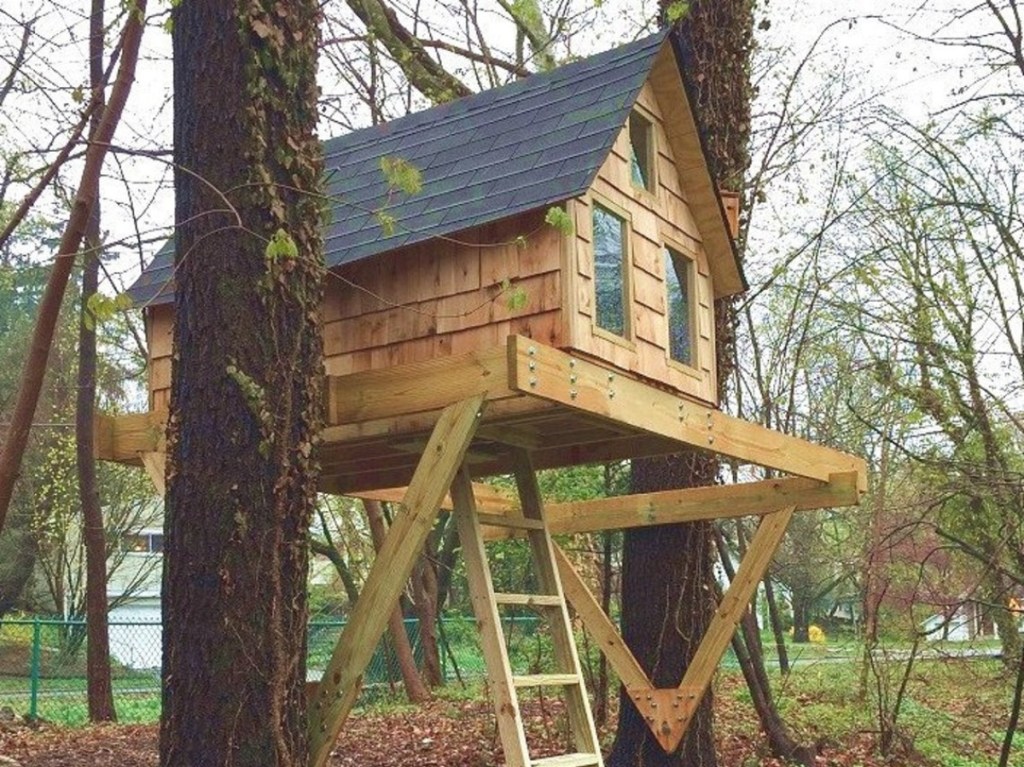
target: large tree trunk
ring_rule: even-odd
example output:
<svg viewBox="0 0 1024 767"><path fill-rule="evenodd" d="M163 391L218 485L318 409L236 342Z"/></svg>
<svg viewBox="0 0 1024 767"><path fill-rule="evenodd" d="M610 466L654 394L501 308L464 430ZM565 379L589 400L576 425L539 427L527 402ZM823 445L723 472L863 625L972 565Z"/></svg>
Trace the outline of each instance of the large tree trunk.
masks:
<svg viewBox="0 0 1024 767"><path fill-rule="evenodd" d="M678 684L702 637L713 608L710 598L714 578L710 564L712 539L710 523L705 522L625 532L624 541L622 591L622 627L625 640L658 687ZM706 147L713 178L738 191L748 162L747 145L749 130L749 56L752 33L752 5L749 0L702 0L690 3L688 11L674 33L679 35L687 78L696 99L693 105ZM695 767L715 764L710 690L697 712L677 753L664 755L631 701L622 695L618 733L608 762L610 767L680 765ZM669 459L652 459L633 462L632 491L637 492L712 484L719 468L715 457L689 451ZM731 304L716 302L717 372L720 397L732 370L733 322ZM663 0L660 5L662 20L670 19L677 3Z"/></svg>
<svg viewBox="0 0 1024 767"><path fill-rule="evenodd" d="M322 344L319 314L323 285L320 201L321 149L315 134L319 4L313 0L273 3L254 0L207 0L181 3L173 11L176 268L174 359L168 437L169 452L163 600L164 649L160 763L165 767L211 765L305 767L308 756L305 688L307 620L308 528L315 505L317 466L312 452L322 423Z"/></svg>
<svg viewBox="0 0 1024 767"><path fill-rule="evenodd" d="M86 562L87 671L87 694L89 718L92 722L115 720L109 650L107 584L107 554L103 518L97 481L93 423L95 406L97 358L95 320L88 307L89 299L97 292L100 260L100 204L97 198L90 217L85 237L88 250L83 265L76 404L76 456L80 499L83 517L83 534ZM97 95L103 90L103 64L104 0L92 0L90 23L90 82L93 93ZM99 111L93 116L92 133L98 128Z"/></svg>
<svg viewBox="0 0 1024 767"><path fill-rule="evenodd" d="M628 530L624 537L622 580L622 636L656 686L663 688L677 686L713 615L709 586L714 580L711 563L712 529L709 522ZM610 767L703 767L716 764L712 718L712 697L708 693L692 720L687 734L676 753L666 755L624 689L620 692L620 715L615 741L607 762ZM631 491L638 493L679 486L694 479L694 472L701 468L690 465L691 456L674 456L634 462ZM705 470L710 462L702 460Z"/></svg>

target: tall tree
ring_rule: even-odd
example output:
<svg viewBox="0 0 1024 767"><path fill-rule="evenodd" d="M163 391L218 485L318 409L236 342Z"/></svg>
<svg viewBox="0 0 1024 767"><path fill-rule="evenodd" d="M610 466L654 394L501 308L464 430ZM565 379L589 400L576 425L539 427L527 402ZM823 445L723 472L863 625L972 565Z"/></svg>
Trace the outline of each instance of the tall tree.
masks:
<svg viewBox="0 0 1024 767"><path fill-rule="evenodd" d="M85 238L87 249L84 255L79 333L78 376L76 411L76 456L86 558L87 678L87 697L90 722L116 720L111 677L108 624L107 583L107 554L94 451L94 415L96 396L97 351L96 318L91 312L89 302L97 292L100 261L100 204L98 194L87 225ZM104 0L92 0L90 19L89 65L91 90L98 104L103 103ZM93 112L91 132L98 131L100 111Z"/></svg>
<svg viewBox="0 0 1024 767"><path fill-rule="evenodd" d="M713 611L714 577L712 569L713 530L709 522L626 531L624 538L622 588L622 628L624 638L657 686L677 685L707 628ZM748 0L701 1L689 3L662 0L659 5L662 24L674 24L711 173L727 190L740 191L749 160L750 98L749 64L753 29L753 3ZM715 765L711 694L706 695L676 753L665 755L624 689L620 696L620 721L608 763L613 767L689 765ZM633 461L632 491L639 492L713 484L719 469L715 456L691 451L674 456ZM716 362L720 402L724 400L734 358L734 309L727 299L716 302ZM766 732L784 731L766 724ZM747 678L757 684L757 676L751 673ZM771 701L766 694L754 699ZM793 751L791 742L784 750Z"/></svg>
<svg viewBox="0 0 1024 767"><path fill-rule="evenodd" d="M168 438L168 479L163 600L164 650L160 762L164 766L207 765L305 766L308 754L304 693L307 622L308 527L315 505L317 466L312 450L322 423L322 344L319 314L324 269L321 236L321 148L315 135L319 4L314 0L210 0L177 4L173 12L176 269L174 359Z"/></svg>
<svg viewBox="0 0 1024 767"><path fill-rule="evenodd" d="M54 337L65 292L97 196L101 170L133 84L145 18L146 0L135 0L121 35L118 73L96 129L91 132L91 143L86 153L80 181L39 308L30 347L23 364L17 400L12 411L9 430L0 452L0 531L3 527L14 491L46 372L46 363ZM25 218L44 187L51 181L77 144L90 113L97 109L98 99L93 95L71 138L45 173L42 180L5 223L0 239L1 249Z"/></svg>

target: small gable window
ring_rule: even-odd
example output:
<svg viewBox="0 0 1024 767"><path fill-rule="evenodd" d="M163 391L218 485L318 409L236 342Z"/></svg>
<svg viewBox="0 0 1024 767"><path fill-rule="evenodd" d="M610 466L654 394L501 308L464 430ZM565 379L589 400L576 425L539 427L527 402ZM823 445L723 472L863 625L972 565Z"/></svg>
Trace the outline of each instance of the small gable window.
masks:
<svg viewBox="0 0 1024 767"><path fill-rule="evenodd" d="M690 366L694 365L694 308L693 290L695 282L693 261L670 248L665 248L664 253L667 294L667 313L669 329L669 355L672 360Z"/></svg>
<svg viewBox="0 0 1024 767"><path fill-rule="evenodd" d="M636 111L632 111L629 118L630 156L632 182L635 186L645 189L650 192L654 192L654 153L653 128L651 122Z"/></svg>
<svg viewBox="0 0 1024 767"><path fill-rule="evenodd" d="M625 263L627 251L627 231L626 220L595 203L593 210L593 236L595 271L595 322L598 327L621 337L627 336Z"/></svg>

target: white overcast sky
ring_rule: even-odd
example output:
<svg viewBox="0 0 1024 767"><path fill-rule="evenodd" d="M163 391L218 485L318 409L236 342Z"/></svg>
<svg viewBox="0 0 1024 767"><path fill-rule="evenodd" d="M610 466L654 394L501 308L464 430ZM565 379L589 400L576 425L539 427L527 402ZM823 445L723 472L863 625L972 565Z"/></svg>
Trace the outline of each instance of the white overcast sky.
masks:
<svg viewBox="0 0 1024 767"><path fill-rule="evenodd" d="M965 50L915 41L897 27L925 37L946 27L954 2L876 2L772 0L760 3L756 21L768 20L770 27L757 31L762 60L776 61L776 72L790 72L813 45L816 53L804 69L801 91L811 100L818 83L842 75L852 109L865 109L865 104L885 102L913 118L922 120L952 101L951 90L973 76ZM34 18L43 42L37 40L28 70L37 83L49 87L47 98L20 99L5 107L0 124L0 142L9 149L43 144L70 124L77 106L72 98L73 90L86 84L86 15L89 3L84 0L4 0L0 15L4 61L10 58L14 41L12 20ZM104 217L110 241L130 243L139 231L151 241L142 248L120 244L116 269L122 286L137 274L141 260L155 247L153 240L165 236L173 214L168 165L157 161L122 156L117 163L108 159ZM145 33L143 58L124 122L117 132L116 144L149 149L170 148L170 35L153 25ZM640 34L640 23L654 12L654 0L605 0L584 32L574 38L573 53L579 55L607 48ZM767 115L775 109L776 88L766 80L756 110ZM340 84L325 77L324 92L337 93ZM74 167L62 176L67 184L75 183ZM166 3L151 6L150 13L166 12ZM496 23L493 16L484 19L488 34ZM129 180L130 196L121 180L122 174Z"/></svg>

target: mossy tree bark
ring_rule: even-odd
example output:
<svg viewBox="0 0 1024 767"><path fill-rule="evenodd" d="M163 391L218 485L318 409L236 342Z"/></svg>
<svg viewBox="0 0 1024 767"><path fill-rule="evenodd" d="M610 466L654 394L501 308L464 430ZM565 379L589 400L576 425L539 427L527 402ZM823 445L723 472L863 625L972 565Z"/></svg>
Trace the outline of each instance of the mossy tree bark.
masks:
<svg viewBox="0 0 1024 767"><path fill-rule="evenodd" d="M174 355L168 439L168 488L165 530L163 707L160 744L160 765L244 765L305 767L308 752L304 695L307 610L308 525L314 508L317 471L313 447L322 422L322 346L319 313L323 276L320 209L321 151L315 135L319 6L314 0L207 0L181 3L173 11L177 253Z"/></svg>
<svg viewBox="0 0 1024 767"><path fill-rule="evenodd" d="M713 612L712 529L708 522L625 531L624 538L622 592L622 627L624 639L658 687L677 686L703 635ZM749 58L752 35L752 0L703 0L688 3L660 0L660 10L665 23L681 11L684 15L675 28L683 55L685 72L712 175L726 188L740 190L748 159L750 112ZM608 765L612 767L709 767L716 765L712 713L712 697L709 691L694 717L687 734L675 753L665 755L625 691L620 696L620 720ZM633 461L632 493L712 484L719 470L716 457L688 451L673 457ZM730 303L720 301L716 307L716 359L720 398L732 369L734 320Z"/></svg>

